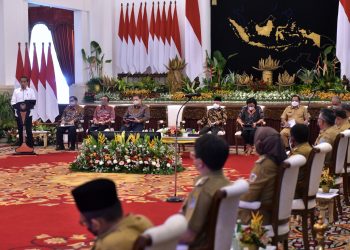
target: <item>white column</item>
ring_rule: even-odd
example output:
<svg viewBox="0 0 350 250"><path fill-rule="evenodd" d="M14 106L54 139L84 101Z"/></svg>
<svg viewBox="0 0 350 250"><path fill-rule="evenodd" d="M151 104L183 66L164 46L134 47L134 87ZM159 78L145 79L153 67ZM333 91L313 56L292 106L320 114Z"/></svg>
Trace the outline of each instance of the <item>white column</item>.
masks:
<svg viewBox="0 0 350 250"><path fill-rule="evenodd" d="M0 88L12 88L14 84L15 79L16 63L17 58L18 42L22 43L22 55L24 55L24 46L25 42L28 42L29 35L28 34L28 4L26 0L13 0L9 1L0 1Z"/></svg>

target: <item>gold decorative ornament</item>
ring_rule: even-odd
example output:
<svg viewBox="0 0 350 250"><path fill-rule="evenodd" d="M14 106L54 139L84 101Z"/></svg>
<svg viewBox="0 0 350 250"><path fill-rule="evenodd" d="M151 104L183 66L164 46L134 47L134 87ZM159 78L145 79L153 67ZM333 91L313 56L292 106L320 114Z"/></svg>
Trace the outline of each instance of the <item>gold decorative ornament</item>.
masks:
<svg viewBox="0 0 350 250"><path fill-rule="evenodd" d="M280 62L281 61L272 59L272 58L270 54L269 57L265 59L260 59L259 61L258 68L254 67L253 68L259 71L262 71L262 80L270 85L272 85L273 81L273 71L279 68L280 66Z"/></svg>
<svg viewBox="0 0 350 250"><path fill-rule="evenodd" d="M244 72L242 75L237 74L236 77L236 84L239 86L247 86L253 82L253 75L248 75L248 74Z"/></svg>
<svg viewBox="0 0 350 250"><path fill-rule="evenodd" d="M313 228L316 234L317 247L315 248L318 250L324 250L325 248L325 233L327 229L327 224L323 222L323 217L320 215L318 218L317 222L314 224Z"/></svg>
<svg viewBox="0 0 350 250"><path fill-rule="evenodd" d="M171 95L181 90L183 84L183 80L184 78L182 72L186 65L185 61L181 59L176 56L174 59L169 60L168 66L165 67L168 69L167 79L166 80L169 86L170 91Z"/></svg>

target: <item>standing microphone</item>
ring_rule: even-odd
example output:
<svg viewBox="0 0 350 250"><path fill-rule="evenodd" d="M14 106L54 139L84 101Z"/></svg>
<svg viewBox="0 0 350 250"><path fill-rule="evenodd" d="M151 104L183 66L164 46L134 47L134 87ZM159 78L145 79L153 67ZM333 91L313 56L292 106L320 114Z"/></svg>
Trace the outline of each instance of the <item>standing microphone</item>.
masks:
<svg viewBox="0 0 350 250"><path fill-rule="evenodd" d="M184 97L189 98L196 97L200 97L201 95L201 93L188 93L190 94L185 94Z"/></svg>

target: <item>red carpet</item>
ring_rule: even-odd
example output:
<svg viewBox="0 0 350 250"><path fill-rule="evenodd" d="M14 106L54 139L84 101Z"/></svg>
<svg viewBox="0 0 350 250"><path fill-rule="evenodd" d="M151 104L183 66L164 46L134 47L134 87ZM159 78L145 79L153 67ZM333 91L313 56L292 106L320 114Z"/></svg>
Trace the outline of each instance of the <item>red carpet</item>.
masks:
<svg viewBox="0 0 350 250"><path fill-rule="evenodd" d="M89 249L89 243L93 238L86 229L79 225L79 215L70 197L69 190L76 185L75 182L70 183L71 179L66 178L81 178L87 176L92 179L96 174L92 173L81 175L67 172L67 164L75 158L75 153L49 153L44 155L30 156L10 156L0 159L0 220L1 224L0 231L0 250L7 249ZM164 202L164 198L173 194L172 176L156 176L104 174L103 176L113 178L117 183L122 199L125 213L136 213L143 214L152 220L154 224L160 224L170 215L178 211L181 205ZM257 157L248 157L231 155L225 166L225 173L232 181L239 176L247 177ZM192 187L192 183L195 173L192 166L179 175L179 193L185 195ZM139 190L145 181L153 190L144 190L145 195L134 196L130 183L138 187L138 180L140 183ZM191 161L186 154L183 165L189 166ZM156 190L160 190L158 196L153 194ZM54 179L57 174L59 179ZM233 169L238 170L237 174Z"/></svg>

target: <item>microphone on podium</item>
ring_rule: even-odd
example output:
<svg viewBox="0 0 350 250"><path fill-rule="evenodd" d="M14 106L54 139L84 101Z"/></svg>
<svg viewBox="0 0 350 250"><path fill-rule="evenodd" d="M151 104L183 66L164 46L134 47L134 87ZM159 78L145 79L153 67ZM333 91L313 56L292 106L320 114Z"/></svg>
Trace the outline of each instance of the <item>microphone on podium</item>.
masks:
<svg viewBox="0 0 350 250"><path fill-rule="evenodd" d="M188 93L190 94L185 94L184 97L189 98L196 97L200 97L201 95L201 93Z"/></svg>

